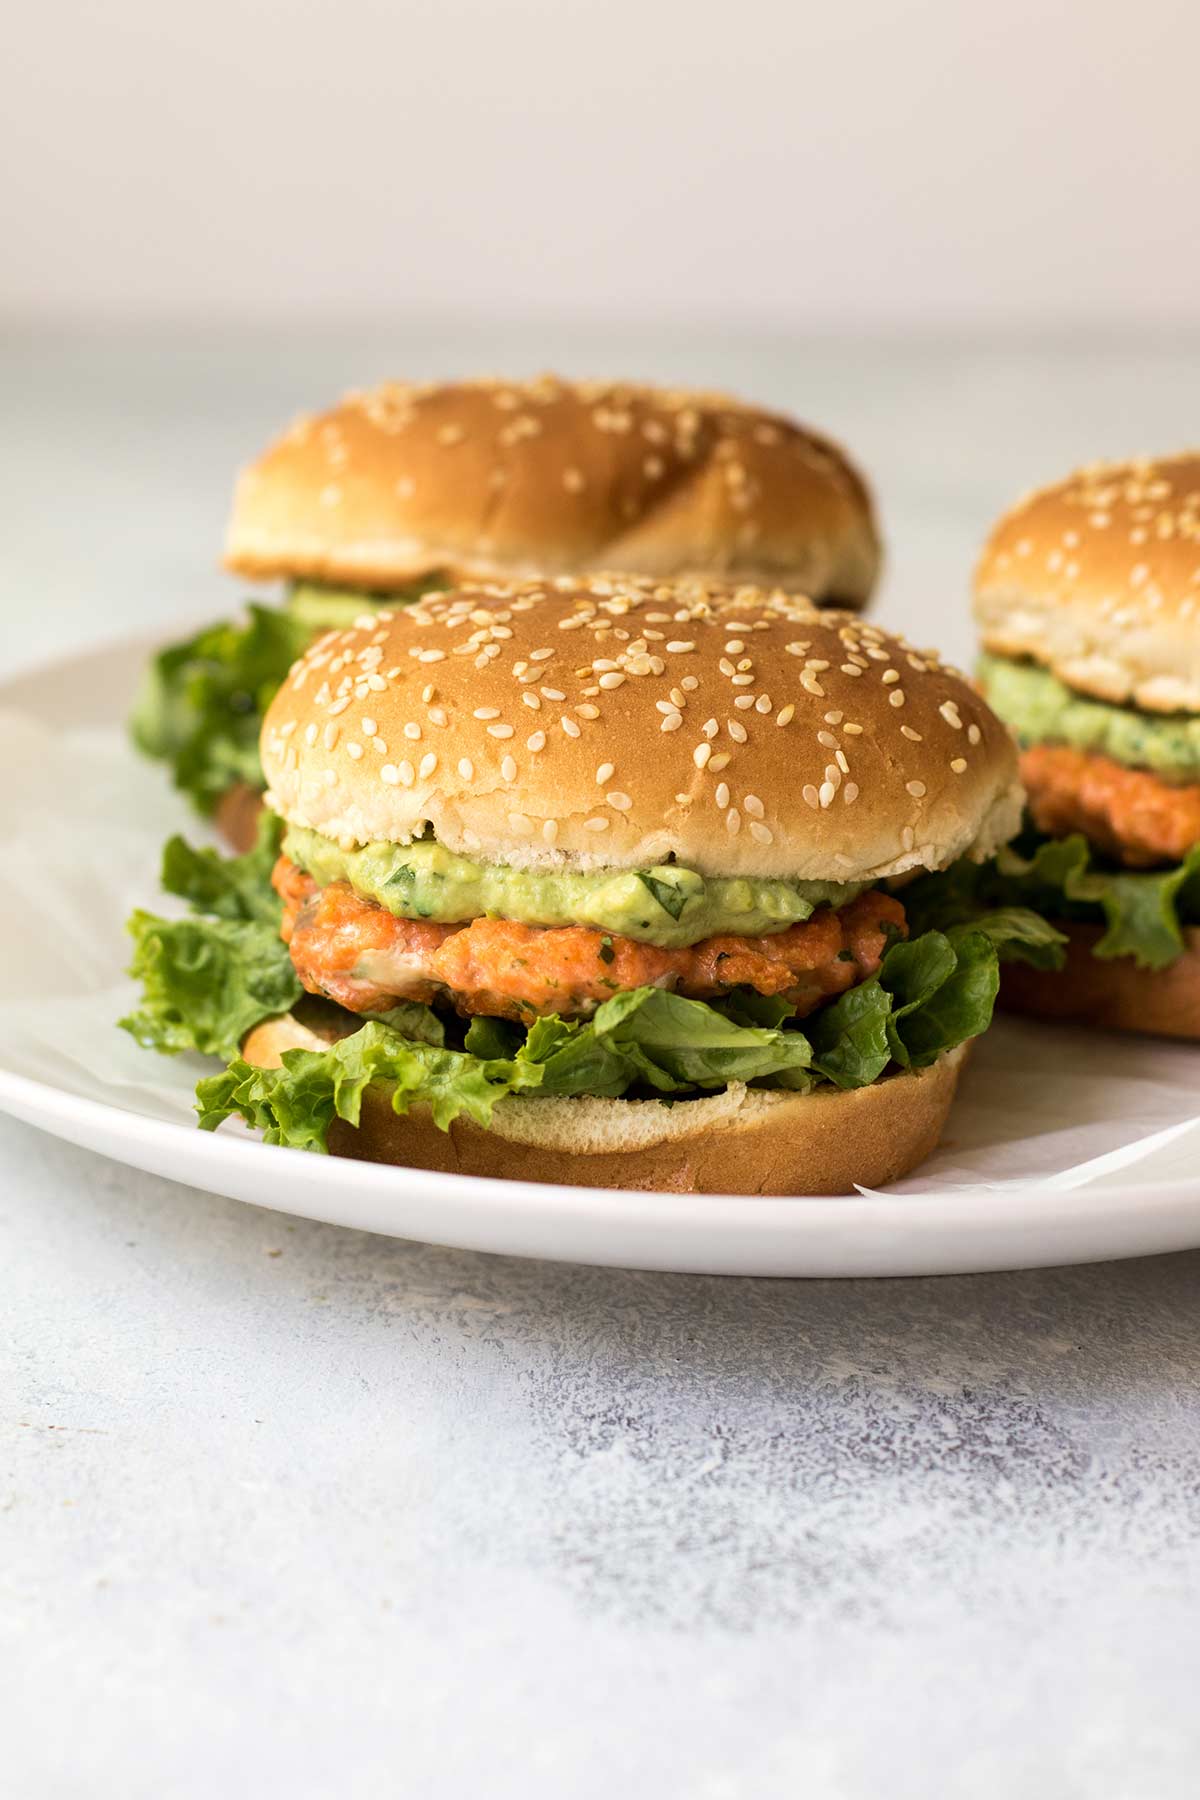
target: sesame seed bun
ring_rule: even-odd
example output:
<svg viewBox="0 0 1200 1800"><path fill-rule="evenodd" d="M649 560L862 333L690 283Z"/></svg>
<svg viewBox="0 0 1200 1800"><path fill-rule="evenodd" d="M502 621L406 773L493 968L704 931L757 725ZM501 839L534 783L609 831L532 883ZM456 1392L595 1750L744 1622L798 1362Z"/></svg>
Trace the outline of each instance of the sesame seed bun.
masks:
<svg viewBox="0 0 1200 1800"><path fill-rule="evenodd" d="M241 475L225 551L228 567L251 578L296 578L382 591L439 570L465 577L510 579L615 570L662 576L696 575L786 585L847 608L864 605L878 576L880 550L869 492L838 447L791 421L727 397L625 384L572 383L546 377L530 382L395 383L352 396L321 417L301 420Z"/></svg>
<svg viewBox="0 0 1200 1800"><path fill-rule="evenodd" d="M1184 928L1184 952L1166 967L1156 970L1141 969L1131 957L1100 959L1093 953L1105 930L1102 926L1054 921L1067 937L1066 962L1059 972L1040 971L1016 962L1002 967L1000 1003L1006 1010L1093 1028L1200 1041L1200 928Z"/></svg>
<svg viewBox="0 0 1200 1800"><path fill-rule="evenodd" d="M1096 464L1026 497L997 524L983 551L976 575L975 610L985 648L1001 655L1031 657L1076 690L1115 703L1130 703L1150 712L1200 711L1200 451L1162 459Z"/></svg>
<svg viewBox="0 0 1200 1800"><path fill-rule="evenodd" d="M980 696L954 670L851 614L829 612L779 592L629 580L478 586L441 593L326 635L298 662L268 711L260 744L270 803L286 820L342 842L407 841L429 826L447 849L520 868L645 868L672 858L703 873L853 882L944 866L962 855L987 856L1015 832L1022 802L1014 743Z"/></svg>
<svg viewBox="0 0 1200 1800"><path fill-rule="evenodd" d="M334 1154L418 1168L515 1179L650 1191L752 1194L840 1194L897 1180L930 1155L940 1138L969 1046L964 1044L921 1072L896 1072L865 1088L844 1092L826 1087L806 1096L733 1084L719 1093L668 1105L656 1100L508 1097L498 1103L486 1130L462 1115L445 1132L435 1126L427 1108L418 1106L402 1117L393 1112L389 1085L374 1083L363 1094L359 1127L337 1120L330 1128L329 1147ZM246 1060L260 1067L279 1067L282 1051L293 1048L322 1049L330 1039L356 1029L361 1022L347 1015L335 1026L322 1019L320 1035L289 1014L254 1029L242 1048Z"/></svg>

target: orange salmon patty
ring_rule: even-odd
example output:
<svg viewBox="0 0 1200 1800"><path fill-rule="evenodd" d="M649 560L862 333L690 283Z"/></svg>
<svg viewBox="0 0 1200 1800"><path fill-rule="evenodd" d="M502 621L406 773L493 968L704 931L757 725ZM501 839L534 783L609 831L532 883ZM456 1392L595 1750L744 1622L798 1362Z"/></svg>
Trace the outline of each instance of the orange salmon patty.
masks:
<svg viewBox="0 0 1200 1800"><path fill-rule="evenodd" d="M1134 869L1180 860L1200 839L1200 784L1175 785L1150 772L1128 768L1104 755L1044 743L1022 751L1019 770L1028 792L1029 813L1040 831L1052 837L1079 831L1100 848Z"/></svg>
<svg viewBox="0 0 1200 1800"><path fill-rule="evenodd" d="M459 1012L526 1020L546 1014L587 1015L616 992L652 984L703 1000L742 986L789 1000L800 1016L875 974L891 936L906 933L905 911L898 900L878 890L869 891L838 911L821 906L809 920L764 937L713 936L685 949L669 950L585 926L547 928L482 917L467 923L435 924L399 918L339 880L321 888L285 857L279 857L272 882L285 904L281 932L303 987L357 1012L383 1011L400 1000L448 998Z"/></svg>

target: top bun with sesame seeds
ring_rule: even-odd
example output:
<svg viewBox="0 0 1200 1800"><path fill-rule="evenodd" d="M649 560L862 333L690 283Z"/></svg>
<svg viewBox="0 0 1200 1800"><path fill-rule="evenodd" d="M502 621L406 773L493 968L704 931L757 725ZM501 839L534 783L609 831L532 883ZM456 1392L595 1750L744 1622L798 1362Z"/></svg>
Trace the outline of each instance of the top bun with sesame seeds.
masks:
<svg viewBox="0 0 1200 1800"><path fill-rule="evenodd" d="M856 608L866 604L878 576L880 549L870 495L860 475L837 446L788 419L723 396L618 383L572 383L546 377L526 382L395 383L349 397L322 417L301 420L242 474L226 545L226 565L251 579L287 578L384 592L438 572L472 579L527 579L618 570L666 578L694 576L785 586L822 602Z"/></svg>
<svg viewBox="0 0 1200 1800"><path fill-rule="evenodd" d="M1130 704L1149 712L1200 711L1200 451L1159 459L1093 464L1054 485L1029 494L997 524L985 546L976 574L975 611L985 649L1003 656L1032 658L1071 688L1115 704Z"/></svg>
<svg viewBox="0 0 1200 1800"><path fill-rule="evenodd" d="M430 829L447 849L476 859L529 869L645 868L673 859L706 875L856 882L946 866L961 855L987 856L1015 832L1022 806L1014 744L989 707L956 671L849 613L827 612L781 592L616 578L577 582L475 585L432 596L326 635L298 662L268 711L260 744L271 804L288 821L345 844L410 840Z"/></svg>

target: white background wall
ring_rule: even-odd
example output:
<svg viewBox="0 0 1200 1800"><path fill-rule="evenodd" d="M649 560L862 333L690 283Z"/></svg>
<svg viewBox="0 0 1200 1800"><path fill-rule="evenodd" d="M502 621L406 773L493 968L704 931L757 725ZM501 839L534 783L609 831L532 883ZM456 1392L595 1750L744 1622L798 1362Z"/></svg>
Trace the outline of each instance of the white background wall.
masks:
<svg viewBox="0 0 1200 1800"><path fill-rule="evenodd" d="M736 0L279 0L36 0L8 18L0 128L0 317L183 319L483 314L759 320L779 325L1189 324L1200 319L1200 0Z"/></svg>

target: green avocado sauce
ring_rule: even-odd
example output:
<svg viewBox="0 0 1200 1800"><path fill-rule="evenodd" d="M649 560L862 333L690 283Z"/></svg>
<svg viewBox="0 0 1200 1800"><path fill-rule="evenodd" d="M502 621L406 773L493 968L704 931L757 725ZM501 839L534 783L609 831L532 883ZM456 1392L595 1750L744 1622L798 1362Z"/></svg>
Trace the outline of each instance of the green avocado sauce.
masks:
<svg viewBox="0 0 1200 1800"><path fill-rule="evenodd" d="M404 845L383 841L347 850L310 829L290 827L284 838L284 853L322 886L340 879L399 917L450 923L487 916L552 927L582 924L668 948L682 948L715 934L766 935L805 920L821 905L843 906L863 891L865 885L741 878L707 879L697 872L669 864L648 869L550 873L479 863L454 854L430 838Z"/></svg>
<svg viewBox="0 0 1200 1800"><path fill-rule="evenodd" d="M1076 693L1043 668L1001 657L983 656L978 665L978 677L988 702L1024 744L1057 743L1107 756L1127 766L1150 770L1166 778L1188 781L1200 779L1200 716L1187 714L1151 715L1134 708L1114 705Z"/></svg>
<svg viewBox="0 0 1200 1800"><path fill-rule="evenodd" d="M427 593L441 590L449 585L450 579L444 572L433 572L398 589L386 592L335 587L303 582L292 584L286 602L288 611L298 622L316 632L350 627L355 620L374 607L410 605Z"/></svg>

